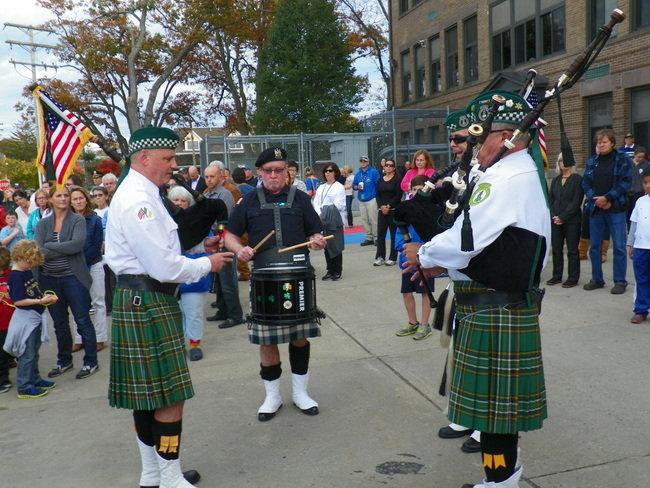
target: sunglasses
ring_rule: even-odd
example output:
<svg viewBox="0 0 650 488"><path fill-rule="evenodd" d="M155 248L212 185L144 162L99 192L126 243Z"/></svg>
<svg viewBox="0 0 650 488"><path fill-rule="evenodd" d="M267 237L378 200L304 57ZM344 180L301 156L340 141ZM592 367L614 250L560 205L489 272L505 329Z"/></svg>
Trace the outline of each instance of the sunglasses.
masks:
<svg viewBox="0 0 650 488"><path fill-rule="evenodd" d="M395 167L395 165L390 163L385 163L384 166L387 167Z"/></svg>
<svg viewBox="0 0 650 488"><path fill-rule="evenodd" d="M288 168L278 168L280 169L272 168L271 169L265 168L260 169L267 175L276 174L281 174L286 173L287 169Z"/></svg>
<svg viewBox="0 0 650 488"><path fill-rule="evenodd" d="M101 193L99 194L93 194L89 195L93 198L97 198L102 197L105 195Z"/></svg>
<svg viewBox="0 0 650 488"><path fill-rule="evenodd" d="M449 143L453 142L456 144L458 144L463 143L467 141L467 136L450 136L449 139Z"/></svg>
<svg viewBox="0 0 650 488"><path fill-rule="evenodd" d="M334 172L334 170L330 168L331 169L325 169L324 171L325 173Z"/></svg>

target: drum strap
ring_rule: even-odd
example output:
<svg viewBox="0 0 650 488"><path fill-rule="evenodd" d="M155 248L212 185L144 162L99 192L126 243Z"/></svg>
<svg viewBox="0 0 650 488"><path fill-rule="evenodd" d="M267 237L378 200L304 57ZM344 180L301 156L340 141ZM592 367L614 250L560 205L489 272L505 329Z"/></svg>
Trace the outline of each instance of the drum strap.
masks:
<svg viewBox="0 0 650 488"><path fill-rule="evenodd" d="M286 208L291 209L296 192L297 187L291 185L286 202L267 203L263 188L259 185L256 189L261 209L269 209L273 210L274 223L276 242L278 247L283 247L281 219L281 209Z"/></svg>

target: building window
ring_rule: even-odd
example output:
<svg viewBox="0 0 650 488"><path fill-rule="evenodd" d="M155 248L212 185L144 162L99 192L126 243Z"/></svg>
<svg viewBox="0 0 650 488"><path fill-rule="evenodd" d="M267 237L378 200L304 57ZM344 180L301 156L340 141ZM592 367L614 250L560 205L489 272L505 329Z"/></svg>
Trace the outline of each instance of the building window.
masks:
<svg viewBox="0 0 650 488"><path fill-rule="evenodd" d="M433 145L434 144L445 142L440 140L441 138L440 125L435 125L437 126L429 126L430 141Z"/></svg>
<svg viewBox="0 0 650 488"><path fill-rule="evenodd" d="M561 51L565 49L565 11L563 6L542 15L541 17L542 33L542 55L545 56Z"/></svg>
<svg viewBox="0 0 650 488"><path fill-rule="evenodd" d="M420 44L416 45L414 49L415 73L415 98L421 98L425 96L426 83L425 74L425 52L424 41Z"/></svg>
<svg viewBox="0 0 650 488"><path fill-rule="evenodd" d="M632 91L631 96L632 109L631 113L632 131L635 137L635 143L647 148L650 147L650 85L641 89Z"/></svg>
<svg viewBox="0 0 650 488"><path fill-rule="evenodd" d="M588 98L588 115L589 131L588 150L589 154L595 154L595 143L594 138L597 131L606 128L612 128L612 94L607 94Z"/></svg>
<svg viewBox="0 0 650 488"><path fill-rule="evenodd" d="M407 147L410 143L410 132L408 131L404 131L400 133L400 137L401 145L406 145Z"/></svg>
<svg viewBox="0 0 650 488"><path fill-rule="evenodd" d="M493 71L500 71L511 66L511 34L510 30L511 22L511 9L510 0L506 0L491 7L491 13L492 51L492 67Z"/></svg>
<svg viewBox="0 0 650 488"><path fill-rule="evenodd" d="M634 20L634 28L637 29L650 26L650 5L647 0L634 0L634 6L633 10Z"/></svg>
<svg viewBox="0 0 650 488"><path fill-rule="evenodd" d="M446 84L447 88L452 88L459 85L458 72L458 52L457 31L457 27L454 26L445 31L445 48L446 70Z"/></svg>
<svg viewBox="0 0 650 488"><path fill-rule="evenodd" d="M478 79L478 46L477 23L477 16L475 15L464 21L464 44L465 48L464 57L464 71L465 83L470 82Z"/></svg>
<svg viewBox="0 0 650 488"><path fill-rule="evenodd" d="M611 12L618 6L618 0L589 0L589 23L590 27L589 34L590 35L589 40L595 38L598 33L601 26L609 22ZM617 31L617 27L615 27L612 36Z"/></svg>
<svg viewBox="0 0 650 488"><path fill-rule="evenodd" d="M201 141L195 140L185 140L184 143L184 147L185 151L199 151L200 147L199 148L200 142Z"/></svg>
<svg viewBox="0 0 650 488"><path fill-rule="evenodd" d="M399 13L402 14L406 12L408 10L409 6L408 4L409 4L408 0L400 0L399 3Z"/></svg>
<svg viewBox="0 0 650 488"><path fill-rule="evenodd" d="M416 145L423 144L424 142L424 129L422 128L417 128L419 129L415 129L414 136L414 142Z"/></svg>
<svg viewBox="0 0 650 488"><path fill-rule="evenodd" d="M402 99L403 103L411 101L412 95L412 86L411 69L409 51L406 51L401 54L402 78Z"/></svg>
<svg viewBox="0 0 650 488"><path fill-rule="evenodd" d="M499 71L518 64L524 64L561 51L565 50L565 17L564 0L504 0L492 6L490 10L492 51L492 68L493 72Z"/></svg>
<svg viewBox="0 0 650 488"><path fill-rule="evenodd" d="M430 70L430 94L442 92L441 69L441 61L440 63L441 54L440 37L437 35L429 40Z"/></svg>

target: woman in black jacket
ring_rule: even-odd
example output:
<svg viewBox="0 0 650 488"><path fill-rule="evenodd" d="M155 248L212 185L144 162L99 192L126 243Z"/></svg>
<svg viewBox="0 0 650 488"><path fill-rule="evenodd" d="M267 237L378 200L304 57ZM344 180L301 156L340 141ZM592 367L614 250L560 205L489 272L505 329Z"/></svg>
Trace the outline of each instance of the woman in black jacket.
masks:
<svg viewBox="0 0 650 488"><path fill-rule="evenodd" d="M376 258L373 264L376 266L386 265L391 266L396 264L397 256L397 252L395 248L395 239L396 227L393 217L394 209L401 200L402 192L400 185L400 179L396 171L396 167L395 162L391 159L387 159L384 165L384 174L377 184L376 198L378 210L377 239L377 245ZM390 234L391 246L389 259L385 261L386 255L386 234L388 229L390 229Z"/></svg>
<svg viewBox="0 0 650 488"><path fill-rule="evenodd" d="M578 245L580 237L581 221L581 205L584 195L581 183L582 179L580 175L573 173L573 167L565 167L563 164L562 153L557 158L557 167L559 174L551 182L549 201L552 220L552 239L553 273L552 278L547 281L547 285L554 285L562 282L563 266L563 254L564 244L566 240L568 264L568 278L562 285L563 288L569 288L577 285L580 273L580 264L578 252Z"/></svg>

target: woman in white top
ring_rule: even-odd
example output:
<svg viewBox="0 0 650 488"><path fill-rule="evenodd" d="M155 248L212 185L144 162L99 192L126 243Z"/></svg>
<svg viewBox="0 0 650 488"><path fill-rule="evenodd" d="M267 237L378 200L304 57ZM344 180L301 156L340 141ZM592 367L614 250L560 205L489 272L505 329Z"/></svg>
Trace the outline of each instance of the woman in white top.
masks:
<svg viewBox="0 0 650 488"><path fill-rule="evenodd" d="M325 228L330 230L337 229L342 234L344 217L346 210L346 195L344 186L336 180L340 177L340 171L338 167L334 162L326 165L323 171L323 176L326 182L318 187L312 202L316 211L324 221ZM325 256L327 264L327 273L322 279L335 281L341 278L342 268L342 257L341 248L337 254L334 250L331 241L325 249ZM324 219L323 207L334 205L340 218L340 227L331 219Z"/></svg>
<svg viewBox="0 0 650 488"><path fill-rule="evenodd" d="M21 190L17 190L13 195L13 200L16 205L16 209L15 209L17 216L18 222L24 234L26 232L28 220L30 203L29 198L25 192Z"/></svg>

